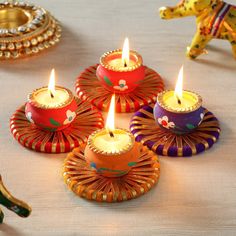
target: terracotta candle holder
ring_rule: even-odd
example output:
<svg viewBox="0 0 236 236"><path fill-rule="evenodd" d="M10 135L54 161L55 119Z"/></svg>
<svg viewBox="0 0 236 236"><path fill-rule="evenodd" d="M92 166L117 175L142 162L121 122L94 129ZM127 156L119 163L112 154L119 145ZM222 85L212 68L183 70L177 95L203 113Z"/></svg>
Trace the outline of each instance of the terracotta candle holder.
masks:
<svg viewBox="0 0 236 236"><path fill-rule="evenodd" d="M106 129L102 129L94 132L88 139L88 143L85 149L85 159L91 168L95 170L100 174L104 176L111 177L118 177L127 174L136 163L137 162L138 154L137 144L136 144L133 136L130 132L123 129L115 129L113 132L114 137L111 137Z"/></svg>
<svg viewBox="0 0 236 236"><path fill-rule="evenodd" d="M204 109L202 106L202 98L198 94L188 91L183 91L183 98L188 102L188 106L182 107L178 105L176 106L170 106L171 101L169 100L175 99L174 95L174 91L169 90L158 94L156 103L154 109L154 117L158 125L162 128L167 129L177 134L189 133L195 130L201 123L203 119L204 115Z"/></svg>
<svg viewBox="0 0 236 236"><path fill-rule="evenodd" d="M100 59L100 64L97 68L96 74L98 78L101 82L104 87L110 91L114 93L129 93L135 89L144 79L145 75L145 68L143 64L142 56L135 51L129 51L128 39L127 38L124 44L123 50L119 49L105 53Z"/></svg>
<svg viewBox="0 0 236 236"><path fill-rule="evenodd" d="M175 90L168 90L161 93L157 95L157 100L156 104L154 108L154 117L158 125L162 128L167 129L176 134L184 134L189 133L195 130L199 126L203 119L204 115L204 109L202 106L202 98L197 94L193 92L183 90L183 66L182 66L179 73L178 78L176 85Z"/></svg>
<svg viewBox="0 0 236 236"><path fill-rule="evenodd" d="M48 87L39 88L32 92L28 97L28 101L25 107L25 113L27 118L30 122L35 124L39 128L44 130L55 131L62 130L68 127L73 120L75 119L77 106L74 96L70 90L64 87L56 86L55 89L55 95L52 99L48 91Z"/></svg>

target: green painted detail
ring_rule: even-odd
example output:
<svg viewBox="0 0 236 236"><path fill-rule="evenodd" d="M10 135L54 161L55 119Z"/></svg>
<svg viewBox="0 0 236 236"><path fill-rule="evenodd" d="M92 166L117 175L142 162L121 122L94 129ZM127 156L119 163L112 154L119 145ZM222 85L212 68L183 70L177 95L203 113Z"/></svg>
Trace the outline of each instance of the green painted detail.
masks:
<svg viewBox="0 0 236 236"><path fill-rule="evenodd" d="M44 130L52 132L54 132L58 129L56 128L47 127L41 124L36 124L39 126Z"/></svg>
<svg viewBox="0 0 236 236"><path fill-rule="evenodd" d="M131 167L136 165L138 163L134 162L131 162L127 164L129 165L127 166Z"/></svg>
<svg viewBox="0 0 236 236"><path fill-rule="evenodd" d="M113 86L113 84L107 76L104 76L104 81L105 81L107 85L112 86Z"/></svg>
<svg viewBox="0 0 236 236"><path fill-rule="evenodd" d="M61 126L59 125L61 124L52 118L49 119L49 120L52 125L57 126Z"/></svg>
<svg viewBox="0 0 236 236"><path fill-rule="evenodd" d="M127 171L122 171L124 172L120 172L119 174L116 174L116 177L119 177L124 175L127 174Z"/></svg>
<svg viewBox="0 0 236 236"><path fill-rule="evenodd" d="M56 128L44 127L43 129L51 132L55 132L57 129Z"/></svg>
<svg viewBox="0 0 236 236"><path fill-rule="evenodd" d="M196 127L194 125L190 124L186 124L186 127L189 129L194 129Z"/></svg>
<svg viewBox="0 0 236 236"><path fill-rule="evenodd" d="M97 173L101 173L105 171L110 172L117 173L116 176L118 177L123 175L127 173L126 171L120 170L114 170L107 168L100 168L96 170L99 172Z"/></svg>

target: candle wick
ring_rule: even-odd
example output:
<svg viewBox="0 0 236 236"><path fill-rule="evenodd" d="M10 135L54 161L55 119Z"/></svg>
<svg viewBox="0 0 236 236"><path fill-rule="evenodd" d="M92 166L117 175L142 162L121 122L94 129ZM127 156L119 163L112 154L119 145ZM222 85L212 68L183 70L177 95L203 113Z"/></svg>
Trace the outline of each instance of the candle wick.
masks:
<svg viewBox="0 0 236 236"><path fill-rule="evenodd" d="M52 92L50 92L51 99L52 98L54 98L54 96Z"/></svg>
<svg viewBox="0 0 236 236"><path fill-rule="evenodd" d="M109 131L109 133L110 137L114 138L114 133L111 131Z"/></svg>
<svg viewBox="0 0 236 236"><path fill-rule="evenodd" d="M125 59L124 63L124 67L127 67L127 63Z"/></svg>
<svg viewBox="0 0 236 236"><path fill-rule="evenodd" d="M177 101L180 106L182 104L180 99L177 95L176 98L177 96Z"/></svg>

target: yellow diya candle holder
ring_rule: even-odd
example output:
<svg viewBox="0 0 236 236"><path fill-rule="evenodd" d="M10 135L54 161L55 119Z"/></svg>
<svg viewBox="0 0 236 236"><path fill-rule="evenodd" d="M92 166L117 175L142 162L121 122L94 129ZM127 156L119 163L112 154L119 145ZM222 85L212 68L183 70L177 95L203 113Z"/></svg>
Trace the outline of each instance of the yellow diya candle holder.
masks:
<svg viewBox="0 0 236 236"><path fill-rule="evenodd" d="M41 7L35 5L24 1L20 2L16 1L7 1L0 4L0 59L14 59L36 54L49 48L59 42L61 35L61 28L57 20L47 11Z"/></svg>
<svg viewBox="0 0 236 236"><path fill-rule="evenodd" d="M80 196L92 200L108 202L112 202L128 200L140 196L152 188L159 178L159 164L157 156L151 151L150 151L140 143L135 142L134 137L129 131L122 129L116 129L114 126L114 118L115 98L113 94L109 111L105 129L98 130L89 136L87 144L82 145L70 153L64 163L63 172L64 178L66 183L70 189ZM92 178L92 183L88 180Z"/></svg>

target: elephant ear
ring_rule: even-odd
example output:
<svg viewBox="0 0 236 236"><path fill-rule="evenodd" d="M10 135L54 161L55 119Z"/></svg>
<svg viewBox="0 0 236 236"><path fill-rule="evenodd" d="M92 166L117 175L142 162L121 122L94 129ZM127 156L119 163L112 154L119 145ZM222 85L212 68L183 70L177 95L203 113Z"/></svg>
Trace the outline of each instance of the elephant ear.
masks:
<svg viewBox="0 0 236 236"><path fill-rule="evenodd" d="M215 3L212 3L216 1L208 0L192 0L194 3L194 7L196 11L200 12L206 8L206 7L210 7L209 6L214 4Z"/></svg>

